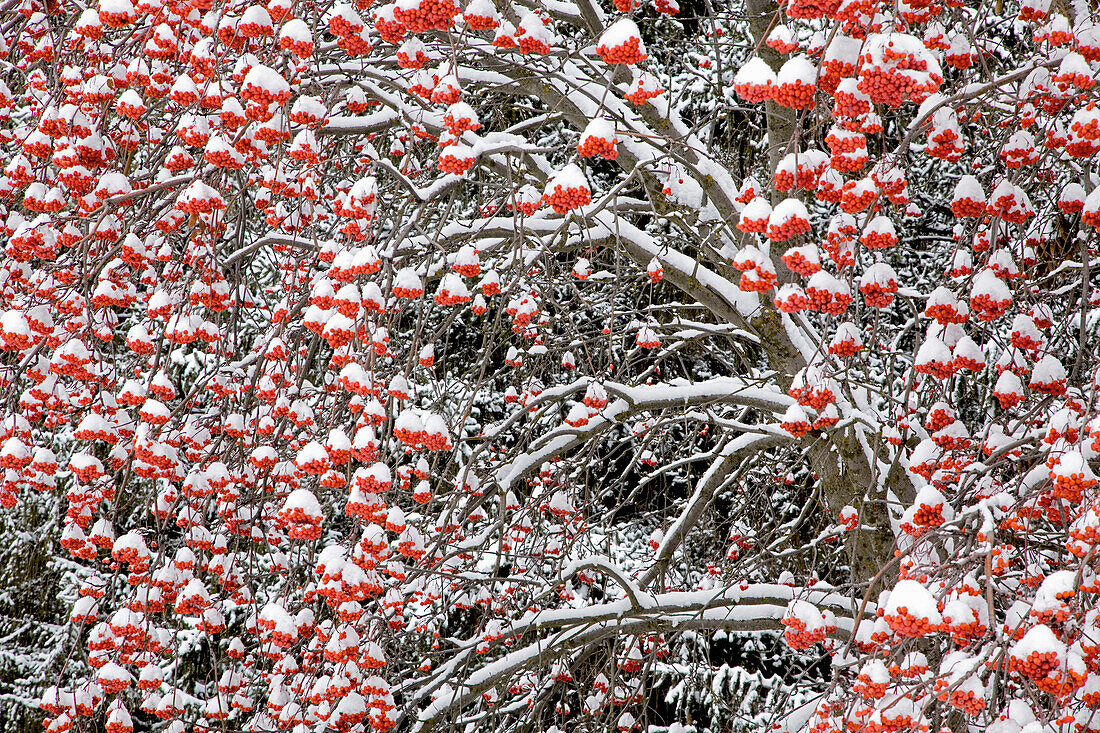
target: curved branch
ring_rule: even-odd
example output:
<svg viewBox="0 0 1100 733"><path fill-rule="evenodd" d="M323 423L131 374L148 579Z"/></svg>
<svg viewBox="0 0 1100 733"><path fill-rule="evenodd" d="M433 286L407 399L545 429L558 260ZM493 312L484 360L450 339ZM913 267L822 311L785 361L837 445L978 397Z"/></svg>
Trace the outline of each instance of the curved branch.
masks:
<svg viewBox="0 0 1100 733"><path fill-rule="evenodd" d="M562 629L555 635L537 639L470 673L460 687L445 694L438 694L418 715L412 731L431 729L436 721L474 701L484 692L509 679L518 672L547 658L559 658L571 650L611 637L627 634L665 633L697 629L728 629L743 632L759 632L779 629L788 604L797 596L837 611L838 632L843 639L855 626L848 597L827 591L801 591L784 585L758 584L742 590L733 588L691 592L672 592L648 597L643 609L633 610L628 599L584 609L566 609L541 612L505 631L501 638L514 638L531 631ZM470 645L435 671L431 680L409 695L410 707L416 706L443 686L475 651ZM869 605L864 612L872 615L875 609Z"/></svg>
<svg viewBox="0 0 1100 733"><path fill-rule="evenodd" d="M638 582L643 587L647 587L665 571L675 552L709 505L714 493L733 469L747 454L779 444L782 440L776 436L754 434L740 436L726 445L718 459L714 461L698 482L695 490L677 520L666 534L657 551L655 561Z"/></svg>
<svg viewBox="0 0 1100 733"><path fill-rule="evenodd" d="M620 397L606 407L584 427L578 428L565 427L554 430L542 437L534 449L499 468L495 474L495 480L503 490L507 490L518 480L548 460L582 445L597 435L624 421L634 414L648 410L691 406L714 402L752 407L780 415L793 403L793 399L778 392L749 385L740 379L716 378L705 382L693 384L670 384L635 387L605 382L604 388Z"/></svg>

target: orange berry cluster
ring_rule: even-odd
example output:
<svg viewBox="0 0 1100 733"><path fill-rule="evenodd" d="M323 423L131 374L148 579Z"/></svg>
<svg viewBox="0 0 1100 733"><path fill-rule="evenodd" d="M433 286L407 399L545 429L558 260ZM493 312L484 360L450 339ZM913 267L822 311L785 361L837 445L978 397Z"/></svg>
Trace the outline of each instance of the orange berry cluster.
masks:
<svg viewBox="0 0 1100 733"><path fill-rule="evenodd" d="M848 213L857 213L864 210L872 204L879 197L875 191L866 189L858 189L853 182L848 182L842 191L840 206L842 210Z"/></svg>
<svg viewBox="0 0 1100 733"><path fill-rule="evenodd" d="M1059 660L1056 652L1046 652L1032 651L1025 660L1011 655L1008 661L1009 672L1013 672L1032 680L1039 680L1047 677L1059 667Z"/></svg>
<svg viewBox="0 0 1100 733"><path fill-rule="evenodd" d="M828 351L833 354L841 358L848 358L857 354L861 350L861 346L854 340L849 338L830 345ZM838 421L832 420L833 425Z"/></svg>
<svg viewBox="0 0 1100 733"><path fill-rule="evenodd" d="M1075 473L1068 475L1056 475L1051 471L1051 477L1053 481L1053 488L1052 495L1056 498L1064 499L1073 503L1079 503L1082 499L1084 491L1096 485L1096 479L1086 479L1083 473Z"/></svg>
<svg viewBox="0 0 1100 733"><path fill-rule="evenodd" d="M472 298L468 295L451 294L450 291L443 289L433 297L437 305L447 306L463 304L469 302Z"/></svg>
<svg viewBox="0 0 1100 733"><path fill-rule="evenodd" d="M830 167L837 171L853 173L859 171L867 164L869 157L865 148L852 153L846 153L832 156L830 160Z"/></svg>
<svg viewBox="0 0 1100 733"><path fill-rule="evenodd" d="M588 158L593 157L598 155L609 160L616 160L618 153L615 141L592 136L584 139L577 147L578 153L583 157Z"/></svg>
<svg viewBox="0 0 1100 733"><path fill-rule="evenodd" d="M909 637L920 637L939 630L925 618L917 618L910 614L906 606L899 606L896 614L888 614L884 617L890 629L900 636Z"/></svg>
<svg viewBox="0 0 1100 733"><path fill-rule="evenodd" d="M918 364L914 366L914 371L931 376L938 379L945 380L953 374L956 368L953 361L944 362L932 360L922 364Z"/></svg>
<svg viewBox="0 0 1100 733"><path fill-rule="evenodd" d="M509 203L508 208L519 211L527 216L533 215L538 209L541 203L540 201L522 201L514 203Z"/></svg>
<svg viewBox="0 0 1100 733"><path fill-rule="evenodd" d="M233 156L229 151L224 150L213 151L209 150L204 153L204 161L221 168L232 169L241 169L244 165L244 160Z"/></svg>
<svg viewBox="0 0 1100 733"><path fill-rule="evenodd" d="M874 104L883 104L895 108L899 107L907 100L935 90L929 90L910 76L885 69L879 66L873 66L861 70L857 88L869 96Z"/></svg>
<svg viewBox="0 0 1100 733"><path fill-rule="evenodd" d="M805 421L785 421L780 423L781 428L796 438L800 438L805 436L811 428L811 425Z"/></svg>
<svg viewBox="0 0 1100 733"><path fill-rule="evenodd" d="M133 13L127 12L117 12L99 11L99 17L102 24L114 28L121 28L134 22L136 18Z"/></svg>
<svg viewBox="0 0 1100 733"><path fill-rule="evenodd" d="M646 104L650 100L655 98L663 94L665 90L659 87L652 90L648 90L641 88L626 94L625 98L633 104L639 106Z"/></svg>
<svg viewBox="0 0 1100 733"><path fill-rule="evenodd" d="M1038 161L1039 156L1033 145L1029 147L1004 148L998 156L1008 169L1017 169L1027 165L1032 165Z"/></svg>
<svg viewBox="0 0 1100 733"><path fill-rule="evenodd" d="M458 136L467 131L475 131L481 128L480 123L472 121L469 117L460 117L456 119L451 113L446 113L443 119L444 125L451 134Z"/></svg>
<svg viewBox="0 0 1100 733"><path fill-rule="evenodd" d="M380 37L385 41L392 44L400 43L406 34L408 30L402 22L390 20L380 16L375 19L375 28L378 32Z"/></svg>
<svg viewBox="0 0 1100 733"><path fill-rule="evenodd" d="M412 299L419 298L423 293L423 288L415 288L396 286L392 291L395 296L399 298Z"/></svg>
<svg viewBox="0 0 1100 733"><path fill-rule="evenodd" d="M394 432L394 436L411 448L414 448L422 444L425 436L424 431L415 431L405 428L397 428Z"/></svg>
<svg viewBox="0 0 1100 733"><path fill-rule="evenodd" d="M517 44L521 53L528 54L544 55L550 53L552 49L548 44L530 35L521 35L517 40Z"/></svg>
<svg viewBox="0 0 1100 733"><path fill-rule="evenodd" d="M834 97L834 116L839 117L856 118L871 111L871 105L867 100L842 91L837 91Z"/></svg>
<svg viewBox="0 0 1100 733"><path fill-rule="evenodd" d="M784 633L785 640L792 649L800 650L809 648L825 639L825 628L819 628L811 632L805 631L806 625L800 618L784 618L781 623L787 627Z"/></svg>
<svg viewBox="0 0 1100 733"><path fill-rule="evenodd" d="M866 139L862 135L854 134L840 136L834 133L830 133L826 138L826 143L833 155L854 152L858 150L866 150Z"/></svg>
<svg viewBox="0 0 1100 733"><path fill-rule="evenodd" d="M951 209L954 216L958 218L977 218L985 215L985 206L984 202L976 201L968 197L962 197L952 202Z"/></svg>
<svg viewBox="0 0 1100 733"><path fill-rule="evenodd" d="M883 682L879 683L874 682L866 675L859 675L857 680L852 689L868 701L880 699L886 695L887 683Z"/></svg>
<svg viewBox="0 0 1100 733"><path fill-rule="evenodd" d="M787 192L794 188L809 190L816 188L821 171L816 168L806 166L800 162L794 174L787 170L777 170L773 180L776 188L782 192Z"/></svg>
<svg viewBox="0 0 1100 733"><path fill-rule="evenodd" d="M913 521L916 525L924 527L937 527L943 525L944 519L942 512L943 505L939 504L932 506L922 503L917 509L913 517Z"/></svg>
<svg viewBox="0 0 1100 733"><path fill-rule="evenodd" d="M429 58L422 50L417 50L411 58L403 48L396 53L398 64L401 68L410 69L420 69L426 64Z"/></svg>
<svg viewBox="0 0 1100 733"><path fill-rule="evenodd" d="M408 30L415 33L419 33L431 30L448 30L453 24L453 17L459 13L458 7L450 0L422 0L416 8L405 10L399 6L395 7L394 12L395 19Z"/></svg>
<svg viewBox="0 0 1100 733"><path fill-rule="evenodd" d="M359 35L353 36L342 36L338 38L337 45L342 49L350 56L356 56L365 55L371 51L373 47L367 39Z"/></svg>
<svg viewBox="0 0 1100 733"><path fill-rule="evenodd" d="M1024 399L1024 394L1017 392L995 392L994 394L998 401L1002 409L1010 409L1022 403Z"/></svg>
<svg viewBox="0 0 1100 733"><path fill-rule="evenodd" d="M809 286L806 290L809 308L831 315L837 316L846 311L852 300L851 294L835 293L826 289L819 289Z"/></svg>
<svg viewBox="0 0 1100 733"><path fill-rule="evenodd" d="M891 248L897 245L897 237L890 233L878 232L867 232L861 239L862 244L871 249Z"/></svg>
<svg viewBox="0 0 1100 733"><path fill-rule="evenodd" d="M473 30L492 30L499 26L497 19L489 16L481 16L474 14L464 14L463 17L467 25Z"/></svg>
<svg viewBox="0 0 1100 733"><path fill-rule="evenodd" d="M864 301L869 307L880 308L885 308L891 305L894 299L894 295L897 291L897 285L891 280L890 282L891 286L884 286L879 283L875 282L866 283L860 286L859 291L864 297Z"/></svg>
<svg viewBox="0 0 1100 733"><path fill-rule="evenodd" d="M841 4L840 0L791 0L787 6L786 12L789 17L797 19L814 19L826 17L833 17L837 12Z"/></svg>
<svg viewBox="0 0 1100 733"><path fill-rule="evenodd" d="M564 188L558 186L545 198L556 213L560 215L572 210L588 205L591 201L591 192L585 187Z"/></svg>
<svg viewBox="0 0 1100 733"><path fill-rule="evenodd" d="M821 264L806 259L802 253L795 248L783 254L781 258L787 268L793 272L807 278L822 269Z"/></svg>
<svg viewBox="0 0 1100 733"><path fill-rule="evenodd" d="M785 313L792 313L799 312L808 308L809 302L804 293L800 288L784 293L784 298L776 297L773 302L776 308Z"/></svg>
<svg viewBox="0 0 1100 733"><path fill-rule="evenodd" d="M279 47L296 55L300 58L307 58L313 54L314 49L314 45L312 41L300 40L296 40L289 37L282 37L279 42Z"/></svg>
<svg viewBox="0 0 1100 733"><path fill-rule="evenodd" d="M777 85L774 89L772 98L779 105L795 109L805 109L813 106L814 94L816 88L814 84L807 84L801 81L793 83L785 83Z"/></svg>
<svg viewBox="0 0 1100 733"><path fill-rule="evenodd" d="M458 102L461 98L461 91L458 87L448 84L443 84L436 87L431 94L431 101L437 104L444 105L450 105Z"/></svg>
<svg viewBox="0 0 1100 733"><path fill-rule="evenodd" d="M765 216L757 219L742 217L737 224L738 229L746 233L764 233L767 229L768 221L768 217Z"/></svg>
<svg viewBox="0 0 1100 733"><path fill-rule="evenodd" d="M625 42L616 46L599 45L596 49L602 60L608 64L620 64L633 65L645 60L648 56L640 50L641 39L632 36Z"/></svg>
<svg viewBox="0 0 1100 733"><path fill-rule="evenodd" d="M194 198L189 200L177 202L176 208L184 213L193 214L208 214L221 209L225 209L225 202L219 199L211 198Z"/></svg>
<svg viewBox="0 0 1100 733"><path fill-rule="evenodd" d="M975 716L981 713L985 708L985 702L984 698L975 696L973 690L966 690L956 689L949 694L945 693L941 694L940 699L947 702L953 707L962 711L969 715Z"/></svg>
<svg viewBox="0 0 1100 733"><path fill-rule="evenodd" d="M792 217L781 223L773 223L769 222L766 232L768 239L775 241L784 241L803 234L809 233L811 229L808 220L798 217Z"/></svg>
<svg viewBox="0 0 1100 733"><path fill-rule="evenodd" d="M773 287L776 280L776 274L773 272L762 271L758 269L751 269L744 272L739 281L739 288L744 292L755 292L764 293L769 291Z"/></svg>
<svg viewBox="0 0 1100 733"><path fill-rule="evenodd" d="M971 297L969 302L972 310L977 317L984 321L991 321L1004 314L1011 305L1011 299L999 300L995 300L990 296L983 293Z"/></svg>
<svg viewBox="0 0 1100 733"><path fill-rule="evenodd" d="M766 101L772 98L772 85L750 83L734 84L734 90L741 98L750 103L758 103Z"/></svg>

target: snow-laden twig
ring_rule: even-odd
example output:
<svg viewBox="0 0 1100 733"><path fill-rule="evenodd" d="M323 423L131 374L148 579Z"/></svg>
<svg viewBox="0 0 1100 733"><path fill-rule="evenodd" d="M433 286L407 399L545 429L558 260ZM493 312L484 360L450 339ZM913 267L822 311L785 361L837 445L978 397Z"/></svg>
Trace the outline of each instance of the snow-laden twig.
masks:
<svg viewBox="0 0 1100 733"><path fill-rule="evenodd" d="M586 568L597 570L614 579L617 584L621 586L632 604L632 610L637 611L653 607L654 602L651 596L639 587L637 583L621 568L607 558L602 556L592 555L576 561L571 561L563 570L559 579L563 582L573 577L580 571Z"/></svg>

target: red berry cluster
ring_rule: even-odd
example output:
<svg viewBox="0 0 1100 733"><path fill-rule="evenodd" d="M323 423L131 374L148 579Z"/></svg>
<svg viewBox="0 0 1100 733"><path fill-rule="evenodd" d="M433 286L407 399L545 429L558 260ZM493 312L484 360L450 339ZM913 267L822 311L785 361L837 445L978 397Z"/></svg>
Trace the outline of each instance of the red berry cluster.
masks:
<svg viewBox="0 0 1100 733"><path fill-rule="evenodd" d="M738 229L746 233L763 233L767 230L768 220L767 216L755 219L742 216L737 225Z"/></svg>
<svg viewBox="0 0 1100 733"><path fill-rule="evenodd" d="M892 631L900 636L909 637L920 637L940 630L926 618L918 618L911 615L906 606L898 606L896 614L886 614L884 618Z"/></svg>
<svg viewBox="0 0 1100 733"><path fill-rule="evenodd" d="M305 40L296 40L289 37L284 37L279 40L279 48L289 51L300 58L307 58L313 54L314 48L314 42Z"/></svg>
<svg viewBox="0 0 1100 733"><path fill-rule="evenodd" d="M784 241L800 235L809 233L811 229L809 221L800 217L792 217L780 223L774 223L769 221L766 231L766 235L769 240L776 241Z"/></svg>
<svg viewBox="0 0 1100 733"><path fill-rule="evenodd" d="M782 260L787 268L797 274L807 277L814 274L822 269L820 263L811 261L805 258L802 252L797 249L792 249L782 255Z"/></svg>
<svg viewBox="0 0 1100 733"><path fill-rule="evenodd" d="M115 12L99 11L99 17L102 24L114 28L121 28L135 22L136 18L134 14L129 12Z"/></svg>
<svg viewBox="0 0 1100 733"><path fill-rule="evenodd" d="M897 291L897 284L890 280L891 287L889 286L885 287L879 283L875 282L868 283L861 285L859 289L867 306L877 308L885 308L891 305L894 299L894 295Z"/></svg>
<svg viewBox="0 0 1100 733"><path fill-rule="evenodd" d="M421 0L420 4L415 8L407 10L397 6L394 10L394 15L397 21L409 31L416 33L420 33L430 30L448 30L453 24L453 17L459 13L458 7L450 0Z"/></svg>
<svg viewBox="0 0 1100 733"><path fill-rule="evenodd" d="M632 36L625 42L616 46L599 45L596 49L602 60L608 64L620 64L633 65L645 60L648 56L640 50L641 39Z"/></svg>
<svg viewBox="0 0 1100 733"><path fill-rule="evenodd" d="M451 173L460 176L474 166L474 156L468 157L457 157L451 153L447 152L443 152L439 157L439 162L436 166L444 173Z"/></svg>
<svg viewBox="0 0 1100 733"><path fill-rule="evenodd" d="M391 20L384 17L380 16L375 19L375 28L381 38L385 41L392 44L399 44L409 30L406 27L402 22Z"/></svg>
<svg viewBox="0 0 1100 733"><path fill-rule="evenodd" d="M774 286L777 277L776 273L758 269L747 269L742 275L739 281L738 288L744 292L751 292L766 293Z"/></svg>
<svg viewBox="0 0 1100 733"><path fill-rule="evenodd" d="M950 377L954 372L956 368L953 361L943 362L932 359L926 362L914 365L913 369L918 373L929 375L937 379L944 380Z"/></svg>
<svg viewBox="0 0 1100 733"><path fill-rule="evenodd" d="M852 689L859 694L866 700L875 700L883 698L886 693L887 683L883 682L875 682L867 675L859 675Z"/></svg>
<svg viewBox="0 0 1100 733"><path fill-rule="evenodd" d="M1011 299L999 300L995 300L990 296L983 293L971 297L969 302L972 310L977 317L984 321L991 321L1004 314L1011 305Z"/></svg>
<svg viewBox="0 0 1100 733"><path fill-rule="evenodd" d="M915 69L916 59L913 65L898 65L888 69L877 65L869 65L860 70L857 88L869 96L873 104L883 104L895 108L899 107L906 101L912 99L922 99L935 90L903 72L907 70L925 70Z"/></svg>
<svg viewBox="0 0 1100 733"><path fill-rule="evenodd" d="M423 293L423 288L414 288L397 286L393 288L393 293L397 298L412 299L419 298Z"/></svg>
<svg viewBox="0 0 1100 733"><path fill-rule="evenodd" d="M830 344L828 351L833 354L841 358L848 358L857 354L863 348L854 339L848 338L843 340Z"/></svg>
<svg viewBox="0 0 1100 733"><path fill-rule="evenodd" d="M951 208L953 215L957 218L979 218L985 214L985 206L984 202L978 201L965 196L955 200L951 203Z"/></svg>
<svg viewBox="0 0 1100 733"><path fill-rule="evenodd" d="M429 58L424 51L418 49L411 58L405 50L399 50L396 54L399 67L407 69L420 69L426 64Z"/></svg>
<svg viewBox="0 0 1100 733"><path fill-rule="evenodd" d="M773 86L768 84L744 83L734 85L734 90L741 98L750 103L759 103L771 99L773 95Z"/></svg>
<svg viewBox="0 0 1100 733"><path fill-rule="evenodd" d="M861 243L865 246L871 249L891 248L897 245L897 239L894 234L887 232L866 232L861 238Z"/></svg>
<svg viewBox="0 0 1100 733"><path fill-rule="evenodd" d="M479 16L475 14L464 14L463 17L467 25L473 30L492 30L498 27L499 23L496 18L485 16Z"/></svg>
<svg viewBox="0 0 1100 733"><path fill-rule="evenodd" d="M841 4L840 0L791 0L787 5L786 13L789 17L797 19L814 19L834 16L839 9Z"/></svg>
<svg viewBox="0 0 1100 733"><path fill-rule="evenodd" d="M664 93L665 89L658 87L652 90L647 90L643 88L639 88L624 95L626 99L635 105L640 106L645 105L648 101L657 97Z"/></svg>
<svg viewBox="0 0 1100 733"><path fill-rule="evenodd" d="M799 287L781 290L782 296L774 298L773 303L778 310L787 313L795 313L809 308L809 302L805 295L804 291Z"/></svg>
<svg viewBox="0 0 1100 733"><path fill-rule="evenodd" d="M594 136L590 136L582 140L577 147L578 153L583 157L588 158L593 157L598 155L609 160L616 160L618 153L615 140L608 140Z"/></svg>
<svg viewBox="0 0 1100 733"><path fill-rule="evenodd" d="M803 420L801 421L785 421L780 423L781 428L796 438L802 438L808 433L811 427L807 421Z"/></svg>
<svg viewBox="0 0 1100 733"><path fill-rule="evenodd" d="M774 89L772 97L777 104L794 109L807 109L813 105L815 85L797 81L798 82L778 84Z"/></svg>
<svg viewBox="0 0 1100 733"><path fill-rule="evenodd" d="M359 34L355 36L343 36L338 38L337 45L342 49L350 56L359 56L368 54L373 48L368 39Z"/></svg>
<svg viewBox="0 0 1100 733"><path fill-rule="evenodd" d="M528 34L524 35L520 35L517 40L517 44L521 53L526 54L546 55L550 53L552 48L543 41Z"/></svg>
<svg viewBox="0 0 1100 733"><path fill-rule="evenodd" d="M547 201L557 214L564 214L571 210L585 206L591 203L591 192L585 187L563 188L557 185L551 193L546 196Z"/></svg>
<svg viewBox="0 0 1100 733"><path fill-rule="evenodd" d="M807 286L806 293L809 308L834 316L842 314L849 307L853 297L847 293L836 293L827 289L818 289L812 286Z"/></svg>
<svg viewBox="0 0 1100 733"><path fill-rule="evenodd" d="M787 644L793 649L799 650L808 648L825 640L825 632L824 627L820 627L810 632L806 632L806 623L800 619L791 616L790 618L784 618L781 622L786 628L784 635Z"/></svg>
<svg viewBox="0 0 1100 733"><path fill-rule="evenodd" d="M430 98L432 102L442 105L451 105L461 100L461 91L457 86L448 83L444 83L437 86L431 93Z"/></svg>
<svg viewBox="0 0 1100 733"><path fill-rule="evenodd" d="M1008 662L1008 671L1036 681L1048 677L1052 672L1056 672L1060 665L1057 653L1053 651L1047 652L1033 651L1024 659L1010 655Z"/></svg>
<svg viewBox="0 0 1100 733"><path fill-rule="evenodd" d="M858 188L854 182L848 181L842 190L840 205L841 209L848 213L857 213L864 210L873 204L878 197L878 193L872 189L864 188Z"/></svg>
<svg viewBox="0 0 1100 733"><path fill-rule="evenodd" d="M838 90L834 96L834 117L856 118L871 111L871 104L865 99L843 91Z"/></svg>

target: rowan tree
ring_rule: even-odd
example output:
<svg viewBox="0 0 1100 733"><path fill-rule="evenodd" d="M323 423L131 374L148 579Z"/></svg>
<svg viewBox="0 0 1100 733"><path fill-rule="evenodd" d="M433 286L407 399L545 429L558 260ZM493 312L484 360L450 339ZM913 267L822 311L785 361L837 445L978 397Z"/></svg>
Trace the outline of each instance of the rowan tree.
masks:
<svg viewBox="0 0 1100 733"><path fill-rule="evenodd" d="M1100 731L1100 621L1096 545L1100 540L1097 266L1100 32L1088 3L834 0L613 0L327 2L170 0L9 0L0 7L0 353L4 608L4 715L48 731L439 731L780 730L796 732Z"/></svg>

